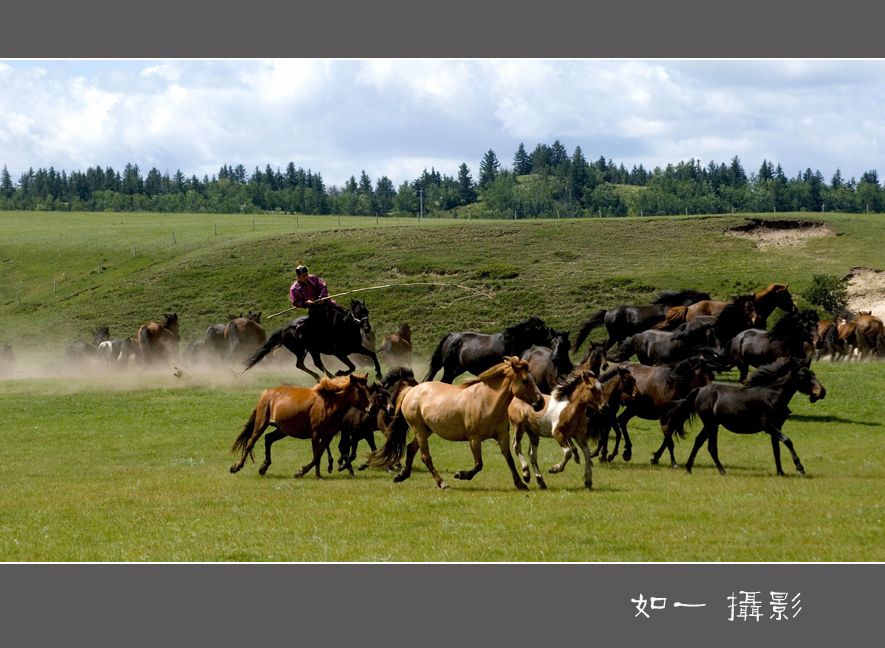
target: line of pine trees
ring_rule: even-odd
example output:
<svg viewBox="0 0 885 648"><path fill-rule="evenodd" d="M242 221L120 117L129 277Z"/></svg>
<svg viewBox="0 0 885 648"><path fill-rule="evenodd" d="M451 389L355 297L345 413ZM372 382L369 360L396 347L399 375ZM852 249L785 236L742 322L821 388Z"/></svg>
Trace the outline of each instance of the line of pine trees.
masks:
<svg viewBox="0 0 885 648"><path fill-rule="evenodd" d="M756 173L747 173L736 155L728 164L690 160L646 170L641 164L628 169L602 156L590 163L577 146L571 154L557 139L552 145L538 144L530 154L521 142L508 169L503 166L492 149L483 154L475 181L467 164L462 162L455 177L425 169L420 176L397 187L384 175L373 181L364 169L358 179L353 175L341 186L326 187L320 173L288 164L284 171L268 166L248 172L243 165L223 165L216 176L185 176L180 170L171 176L152 167L143 177L140 167L128 163L122 171L98 167L69 173L51 168L26 171L15 184L5 166L0 173L0 210L139 211L231 213L282 212L367 215L418 214L509 218L687 214L742 212L799 211L882 212L885 208L885 193L875 170L866 171L859 180L843 178L839 169L828 182L819 171L806 170L788 178L780 165L764 160Z"/></svg>

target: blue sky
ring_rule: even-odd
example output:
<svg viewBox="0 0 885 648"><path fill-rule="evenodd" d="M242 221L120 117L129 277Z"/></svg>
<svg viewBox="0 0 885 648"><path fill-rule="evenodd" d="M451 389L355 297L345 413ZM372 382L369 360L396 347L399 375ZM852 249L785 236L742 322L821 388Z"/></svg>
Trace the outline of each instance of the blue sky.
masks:
<svg viewBox="0 0 885 648"><path fill-rule="evenodd" d="M144 169L213 175L222 164L285 166L288 162L322 172L327 184L338 184L365 169L373 179L385 174L398 184L431 167L454 176L460 163L466 162L476 178L482 154L491 147L507 166L521 141L530 152L536 144L560 140L570 152L579 144L588 160L603 155L627 166L643 163L647 168L691 158L725 163L738 154L748 172L757 170L763 158L781 163L789 176L809 167L821 170L828 179L839 166L845 179L882 166L885 138L885 61L817 60L474 60L402 59L334 60L290 59L282 60L236 60L0 61L0 165L5 164L15 178L30 166L72 170L97 165L120 167L131 161Z"/></svg>

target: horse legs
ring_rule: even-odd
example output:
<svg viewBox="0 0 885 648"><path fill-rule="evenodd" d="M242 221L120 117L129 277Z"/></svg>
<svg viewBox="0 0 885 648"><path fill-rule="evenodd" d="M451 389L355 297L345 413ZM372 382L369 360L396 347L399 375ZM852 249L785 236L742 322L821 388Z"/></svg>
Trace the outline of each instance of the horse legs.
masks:
<svg viewBox="0 0 885 648"><path fill-rule="evenodd" d="M540 489L546 489L547 486L540 469L538 465L538 449L539 437L530 435L529 440L529 453L532 467L534 471L537 483ZM529 482L527 471L524 472L525 482Z"/></svg>
<svg viewBox="0 0 885 648"><path fill-rule="evenodd" d="M262 415L256 413L256 421L253 425L253 430L240 458L230 468L230 473L235 473L242 469L246 459L251 453L255 444L270 424L269 422L264 419Z"/></svg>
<svg viewBox="0 0 885 648"><path fill-rule="evenodd" d="M633 417L633 413L628 408L616 418L616 422L623 434L625 448L622 456L624 461L630 462L632 456L632 443L629 437L627 426L627 422ZM620 439L620 434L616 430L616 445L612 455L609 456L609 461L615 458L617 454L618 443Z"/></svg>
<svg viewBox="0 0 885 648"><path fill-rule="evenodd" d="M299 478L305 475L312 467L315 471L316 479L321 478L320 465L321 459L323 455L328 449L329 444L331 440L331 436L320 439L319 440L314 433L311 438L313 457L311 462L302 467L294 476ZM331 453L329 456L331 461Z"/></svg>
<svg viewBox="0 0 885 648"><path fill-rule="evenodd" d="M369 432L365 438L372 452L376 452L376 445L373 432ZM356 459L357 451L358 441L354 441L352 445L352 455L351 459L352 461ZM361 471L368 468L368 464L369 463L365 462L357 468Z"/></svg>
<svg viewBox="0 0 885 648"><path fill-rule="evenodd" d="M710 433L708 443L708 451L712 458L720 474L725 476L726 472L719 459L718 454L718 426L715 426Z"/></svg>
<svg viewBox="0 0 885 648"><path fill-rule="evenodd" d="M521 490L527 490L527 487L520 477L510 450L509 435L509 428L504 430L498 435L497 440L502 453L506 460L516 487ZM482 442L477 442L478 448Z"/></svg>
<svg viewBox="0 0 885 648"><path fill-rule="evenodd" d="M710 434L711 429L714 430L718 427L715 423L709 427L706 423L697 436L693 447L686 464L686 469L688 473L692 473L692 467L697 453L701 446L706 441Z"/></svg>
<svg viewBox="0 0 885 648"><path fill-rule="evenodd" d="M427 429L415 428L416 439L421 453L422 461L431 473L440 489L444 489L448 487L446 483L438 473L433 464L429 449L427 438L429 435Z"/></svg>
<svg viewBox="0 0 885 648"><path fill-rule="evenodd" d="M653 454L651 461L652 464L658 464L661 457L665 448L668 450L671 460L671 467L677 467L677 463L675 459L674 450L673 432L662 423L662 428L663 440L661 446Z"/></svg>
<svg viewBox="0 0 885 648"><path fill-rule="evenodd" d="M511 444L512 448L512 452L516 455L519 460L521 467L523 479L526 483L530 481L530 472L529 465L522 453L521 446L521 442L524 431L521 423L515 426L513 439ZM530 444L530 456L531 458L532 447Z"/></svg>
<svg viewBox="0 0 885 648"><path fill-rule="evenodd" d="M382 373L377 354L373 351L364 347L363 347L353 352L360 355L365 355L371 358L373 361L377 379L380 380L382 379Z"/></svg>
<svg viewBox="0 0 885 648"><path fill-rule="evenodd" d="M278 440L284 437L284 433L277 429L265 435L265 459L259 470L259 475L265 475L271 463L271 446Z"/></svg>
<svg viewBox="0 0 885 648"><path fill-rule="evenodd" d="M468 442L474 458L475 464L473 468L469 470L461 470L455 473L454 478L462 480L472 480L475 475L481 470L483 466L481 446L482 441L478 436L473 436L469 438ZM512 455L510 455L511 459L512 462Z"/></svg>
<svg viewBox="0 0 885 648"><path fill-rule="evenodd" d="M343 369L336 372L336 376L343 376L348 375L354 372L356 368L355 364L350 360L346 354L335 354L335 357L345 365L346 369Z"/></svg>
<svg viewBox="0 0 885 648"><path fill-rule="evenodd" d="M588 446L586 437L578 438L578 446L581 450L585 458L584 477L584 486L588 489L592 489L592 460L590 456L590 451Z"/></svg>
<svg viewBox="0 0 885 648"><path fill-rule="evenodd" d="M319 381L320 377L317 373L309 369L304 363L305 356L304 352L296 355L296 367L307 373L312 376L315 381Z"/></svg>
<svg viewBox="0 0 885 648"><path fill-rule="evenodd" d="M394 478L394 482L400 482L410 477L414 458L419 448L419 444L416 438L406 446L406 455L405 462L401 470Z"/></svg>
<svg viewBox="0 0 885 648"><path fill-rule="evenodd" d="M556 474L563 472L571 458L576 455L576 451L572 447L567 439L561 443L561 448L563 453L563 457L560 462L549 469L549 473Z"/></svg>
<svg viewBox="0 0 885 648"><path fill-rule="evenodd" d="M797 470L801 474L805 475L805 470L794 448L792 441L777 428L772 426L771 430L767 430L771 438L773 451L778 475L783 477L784 473L781 464L779 442L783 442L790 452Z"/></svg>

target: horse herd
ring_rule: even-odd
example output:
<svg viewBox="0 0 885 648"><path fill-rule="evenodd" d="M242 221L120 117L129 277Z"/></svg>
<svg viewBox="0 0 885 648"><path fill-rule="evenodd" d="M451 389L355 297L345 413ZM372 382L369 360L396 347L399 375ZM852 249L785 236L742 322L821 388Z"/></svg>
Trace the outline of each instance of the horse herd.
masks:
<svg viewBox="0 0 885 648"><path fill-rule="evenodd" d="M562 450L562 459L549 472L561 472L571 459L584 462L584 486L592 487L592 458L615 460L623 437L623 460L630 461L633 449L626 424L634 417L658 421L664 438L651 458L657 464L666 449L675 467L673 435L685 436L685 423L696 417L703 422L685 466L690 473L699 448L705 444L718 470L725 473L718 456L717 436L720 425L735 433L769 433L778 476L783 474L779 444L785 444L800 474L805 471L790 439L781 432L796 391L808 395L812 403L825 397L826 391L809 366L835 336L814 310L798 310L786 284L772 284L758 292L723 302L711 300L708 294L691 290L662 292L653 304L621 306L595 313L583 323L576 341L576 351L594 328L605 327L607 340L590 344L577 366L571 361L569 332L554 330L536 315L494 334L456 332L445 335L435 348L424 381L419 383L409 367L396 367L376 383L343 369L335 378L328 373L312 388L282 386L264 391L231 451L239 455L230 472L238 472L267 428L275 428L265 438L265 459L259 471L263 475L271 462L271 445L286 435L312 440L312 459L295 474L300 477L313 469L318 477L324 452L333 467L329 444L340 430L339 469L352 471L358 441L366 438L372 451L363 467L397 469L395 482L407 479L418 454L440 488L448 486L434 466L427 439L433 434L450 441L467 441L474 457L473 467L455 472L455 479L470 480L483 468L482 441L496 440L517 488L525 489L533 473L539 488L547 488L536 457L540 437L554 438ZM311 341L302 339L296 324L275 333L246 363L252 367L273 348L285 344L301 360ZM885 328L877 317L855 321L854 338L870 341L869 353L882 356ZM742 385L714 381L716 374L737 367ZM767 320L776 308L785 314L768 330ZM386 436L383 446L376 450L373 435L378 429ZM521 440L529 437L529 461L522 455ZM476 377L455 385L453 380L467 371ZM615 430L615 450L608 452L609 432ZM357 321L352 326L368 327L368 318ZM406 444L410 429L415 437Z"/></svg>
<svg viewBox="0 0 885 648"><path fill-rule="evenodd" d="M826 353L833 358L885 356L885 327L880 319L864 312L852 321L820 321L815 311L796 309L787 285L774 283L755 293L719 302L696 290L662 291L652 304L620 306L595 312L580 327L573 350L577 351L595 328L605 328L605 342L590 342L579 363L572 362L569 332L553 329L535 315L495 333L455 332L444 335L433 351L424 381L419 383L411 369L412 343L408 323L382 340L381 354L390 371L383 377L365 302L353 299L348 309L319 309L267 335L261 325L261 313L248 313L208 327L203 337L187 345L186 360L222 360L251 368L280 348L294 353L297 366L318 381L313 387L280 386L263 392L231 451L240 456L229 470L239 472L265 430L265 459L259 471L263 475L271 464L271 446L284 435L312 440L312 458L295 476L319 470L324 453L332 472L331 440L340 432L338 467L352 474L359 441L366 440L372 452L360 467L396 469L395 482L409 477L417 453L441 489L447 485L434 466L427 439L434 434L447 440L468 442L474 461L472 468L455 472L455 479L471 480L483 467L481 442L496 439L517 488L526 489L533 473L539 488L547 488L537 460L540 437L554 438L562 450L562 459L548 471L562 472L571 459L584 463L584 486L592 486L592 458L612 462L618 455L630 462L633 450L627 423L635 417L659 422L663 439L651 460L656 465L666 450L674 467L674 435L685 436L685 424L696 417L703 422L685 466L690 473L699 448L705 444L719 471L725 473L718 456L717 435L720 426L737 433L769 433L777 472L781 476L780 444L787 446L798 472L805 472L792 443L781 431L789 413L788 403L798 390L815 402L827 394L809 366ZM177 313L170 313L161 322L145 322L130 338L110 339L108 328L95 329L93 341L71 344L65 353L71 360L99 358L112 365L178 360L179 330ZM371 360L379 383L355 374L355 354ZM715 382L715 375L737 367L741 384ZM335 356L344 366L334 377L323 363L323 356ZM766 322L776 309L785 312L771 328ZM454 380L467 371L476 377L453 386ZM308 353L322 377L303 364ZM382 431L385 444L375 447L374 432ZM522 438L529 439L529 460L522 454ZM616 434L613 451L607 449L611 430ZM410 429L415 437L406 444Z"/></svg>

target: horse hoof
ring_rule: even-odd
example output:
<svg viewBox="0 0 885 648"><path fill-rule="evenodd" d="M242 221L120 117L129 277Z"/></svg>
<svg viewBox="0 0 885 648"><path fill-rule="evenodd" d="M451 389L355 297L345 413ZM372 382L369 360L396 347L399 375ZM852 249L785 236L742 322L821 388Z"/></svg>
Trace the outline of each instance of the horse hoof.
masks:
<svg viewBox="0 0 885 648"><path fill-rule="evenodd" d="M396 484L403 481L407 478L401 473L397 473L399 474L395 475L393 480Z"/></svg>
<svg viewBox="0 0 885 648"><path fill-rule="evenodd" d="M725 469L719 469L719 474L723 476L727 474L726 473ZM781 474L783 474L782 472Z"/></svg>
<svg viewBox="0 0 885 648"><path fill-rule="evenodd" d="M592 481L585 481L584 484L585 488L590 489L592 489Z"/></svg>
<svg viewBox="0 0 885 648"><path fill-rule="evenodd" d="M609 454L605 459L606 462L609 463L613 462L617 457L617 455L615 454Z"/></svg>
<svg viewBox="0 0 885 648"><path fill-rule="evenodd" d="M230 473L234 474L238 472L240 468L235 465L232 465L230 468Z"/></svg>
<svg viewBox="0 0 885 648"><path fill-rule="evenodd" d="M262 465L259 469L259 475L264 476L266 473L268 469L268 466L264 465Z"/></svg>
<svg viewBox="0 0 885 648"><path fill-rule="evenodd" d="M632 458L632 451L630 450L625 450L622 456L623 460L627 462L629 462Z"/></svg>
<svg viewBox="0 0 885 648"><path fill-rule="evenodd" d="M441 490L449 488L448 484L444 481L441 481L438 485L438 486Z"/></svg>
<svg viewBox="0 0 885 648"><path fill-rule="evenodd" d="M557 474L563 471L561 470L563 469L556 467L558 466L554 466L549 469L549 474Z"/></svg>
<svg viewBox="0 0 885 648"><path fill-rule="evenodd" d="M297 472L292 476L295 478L302 478L304 475L304 473L300 471L298 472Z"/></svg>
<svg viewBox="0 0 885 648"><path fill-rule="evenodd" d="M540 490L547 490L547 486L544 480L540 478L538 478L537 482Z"/></svg>
<svg viewBox="0 0 885 648"><path fill-rule="evenodd" d="M650 461L650 464L654 465L658 465L659 463L659 459L655 457L652 457Z"/></svg>
<svg viewBox="0 0 885 648"><path fill-rule="evenodd" d="M692 474L692 468L690 466L686 466L686 473L688 474Z"/></svg>
<svg viewBox="0 0 885 648"><path fill-rule="evenodd" d="M464 480L469 478L466 475L465 471L459 471L454 474L454 479Z"/></svg>
<svg viewBox="0 0 885 648"><path fill-rule="evenodd" d="M363 464L357 468L359 471L363 471L367 469L368 467L368 465L367 464Z"/></svg>

